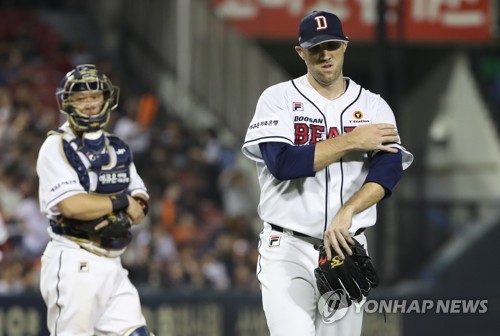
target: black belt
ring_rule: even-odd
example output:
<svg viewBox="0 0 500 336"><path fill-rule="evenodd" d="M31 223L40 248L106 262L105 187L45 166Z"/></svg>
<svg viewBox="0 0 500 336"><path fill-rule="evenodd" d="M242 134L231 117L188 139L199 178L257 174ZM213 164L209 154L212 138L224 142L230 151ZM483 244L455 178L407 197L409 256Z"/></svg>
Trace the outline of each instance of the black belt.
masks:
<svg viewBox="0 0 500 336"><path fill-rule="evenodd" d="M311 236L299 232L292 230L288 230L294 235L292 236L305 237L310 237L311 239ZM285 229L284 228L274 224L270 224L270 225L273 231L274 230L280 232L284 232ZM354 236L356 236L364 232L365 228L361 228L357 230Z"/></svg>
<svg viewBox="0 0 500 336"><path fill-rule="evenodd" d="M303 237L307 237L311 238L311 236L295 231L291 230L289 230L292 234L294 236ZM270 224L271 228L276 231L280 232L284 232L285 229L282 227L272 224Z"/></svg>

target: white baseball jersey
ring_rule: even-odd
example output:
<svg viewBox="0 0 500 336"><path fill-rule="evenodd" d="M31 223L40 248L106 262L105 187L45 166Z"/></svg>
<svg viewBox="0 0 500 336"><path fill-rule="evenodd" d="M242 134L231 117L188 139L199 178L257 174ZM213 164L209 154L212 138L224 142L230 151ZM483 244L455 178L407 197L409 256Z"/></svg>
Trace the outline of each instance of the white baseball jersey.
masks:
<svg viewBox="0 0 500 336"><path fill-rule="evenodd" d="M145 318L142 314L139 294L128 278L128 272L122 266L119 256L126 248L117 251L107 250L88 241L54 233L50 227L48 229L51 239L42 257L40 290L47 307L47 325L52 335L111 335L120 336L146 324ZM91 193L101 190L107 190L128 185L128 191L133 195L140 193L147 196L147 190L133 163L128 166L128 173L113 168L127 152L123 149L115 150L113 146L109 146L109 138L106 147L110 160L109 164L99 172L99 176L91 170L87 171L86 188L82 184L81 177L70 162L64 150L63 139L67 140L75 151L77 146L72 142L76 137L66 122L61 128L62 132L49 135L41 147L37 163L37 171L39 178L39 194L41 211L49 219L55 220L60 213L58 203L70 196L83 193ZM89 169L90 163L86 156L79 152L70 152L74 155L78 155L85 168Z"/></svg>
<svg viewBox="0 0 500 336"><path fill-rule="evenodd" d="M258 101L255 114L248 129L242 151L249 158L256 162L261 194L258 212L263 221L321 239L324 231L340 208L354 193L360 189L368 173L368 153L360 152L352 152L346 155L342 159L315 173L315 177L307 177L283 181L277 180L271 173L265 164L258 143L267 142L282 142L292 145L306 145L347 133L359 125L378 123L388 123L396 125L395 117L390 107L380 96L362 88L348 77L349 84L346 92L335 100L329 100L318 93L309 83L305 75L294 80L281 83L270 87L264 91ZM374 225L376 221L376 206L374 205L353 217L352 225L349 231L352 235L359 229ZM390 146L401 148L403 160L403 169L408 168L414 156L398 143Z"/></svg>

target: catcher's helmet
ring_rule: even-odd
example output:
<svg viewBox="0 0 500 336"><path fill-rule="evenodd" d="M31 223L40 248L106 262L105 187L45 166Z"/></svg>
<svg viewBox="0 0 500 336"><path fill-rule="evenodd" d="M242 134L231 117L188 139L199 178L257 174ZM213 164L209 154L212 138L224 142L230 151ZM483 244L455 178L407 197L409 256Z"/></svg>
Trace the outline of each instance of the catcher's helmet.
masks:
<svg viewBox="0 0 500 336"><path fill-rule="evenodd" d="M69 122L77 131L84 132L94 132L103 129L109 121L110 112L118 106L119 88L112 85L111 81L92 64L77 65L77 67L66 74L56 92L57 101L60 111L68 115ZM97 114L89 115L82 112L72 103L70 98L72 94L83 91L102 91L104 99L102 106Z"/></svg>

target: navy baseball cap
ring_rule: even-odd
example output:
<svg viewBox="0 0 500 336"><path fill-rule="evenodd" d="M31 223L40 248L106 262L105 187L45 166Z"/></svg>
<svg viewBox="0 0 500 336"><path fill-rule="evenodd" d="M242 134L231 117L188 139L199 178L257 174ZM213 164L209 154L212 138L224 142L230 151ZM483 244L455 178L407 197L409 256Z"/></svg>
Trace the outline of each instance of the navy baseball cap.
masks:
<svg viewBox="0 0 500 336"><path fill-rule="evenodd" d="M349 41L348 37L344 35L341 21L335 14L323 11L315 11L302 18L299 27L298 37L300 46L304 48L310 48L318 44L328 41Z"/></svg>

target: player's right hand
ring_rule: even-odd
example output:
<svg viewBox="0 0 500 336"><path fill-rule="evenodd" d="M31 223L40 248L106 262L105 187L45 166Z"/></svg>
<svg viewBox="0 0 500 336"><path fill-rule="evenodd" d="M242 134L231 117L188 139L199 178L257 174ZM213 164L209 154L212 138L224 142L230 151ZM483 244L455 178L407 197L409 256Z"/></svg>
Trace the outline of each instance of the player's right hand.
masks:
<svg viewBox="0 0 500 336"><path fill-rule="evenodd" d="M332 221L325 231L324 236L324 244L328 259L330 261L335 254L339 256L341 260L345 260L344 251L350 255L353 254L349 246L354 244L354 240L349 233L349 228L351 227L353 214L352 209L343 206L334 217Z"/></svg>
<svg viewBox="0 0 500 336"><path fill-rule="evenodd" d="M399 143L400 139L395 125L386 123L382 123L380 124L376 124L362 125L355 128L349 133L348 133L354 143L354 147L359 150L366 151L380 150L388 152L396 153L399 149L387 145L391 143Z"/></svg>
<svg viewBox="0 0 500 336"><path fill-rule="evenodd" d="M145 216L144 212L141 206L136 202L134 198L133 198L129 195L126 196L129 198L129 205L126 210L126 212L131 221L132 224L137 224L141 223L141 222Z"/></svg>

